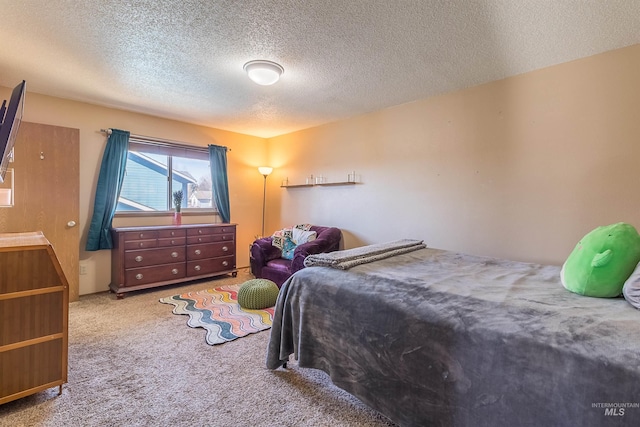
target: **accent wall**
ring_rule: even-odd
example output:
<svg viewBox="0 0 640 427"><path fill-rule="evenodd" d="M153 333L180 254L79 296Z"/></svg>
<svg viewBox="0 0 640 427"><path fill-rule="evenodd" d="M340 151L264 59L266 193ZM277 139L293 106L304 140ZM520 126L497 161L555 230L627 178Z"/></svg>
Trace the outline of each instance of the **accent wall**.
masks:
<svg viewBox="0 0 640 427"><path fill-rule="evenodd" d="M623 221L640 228L640 202L635 185L640 184L640 60L640 45L636 45L459 91L429 98L338 122L268 139L268 155L275 172L269 177L267 228L273 230L301 222L342 228L345 248L403 238L422 238L431 247L524 261L562 264L580 238L596 226ZM361 178L358 185L280 189L281 181L287 179L292 184L303 183L308 175L323 175L328 182L345 181L352 170Z"/></svg>

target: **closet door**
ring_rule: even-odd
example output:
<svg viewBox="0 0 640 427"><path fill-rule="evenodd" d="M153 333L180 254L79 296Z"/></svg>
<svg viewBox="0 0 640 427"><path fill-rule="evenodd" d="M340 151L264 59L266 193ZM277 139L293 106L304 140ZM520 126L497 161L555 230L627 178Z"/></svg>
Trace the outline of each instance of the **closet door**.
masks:
<svg viewBox="0 0 640 427"><path fill-rule="evenodd" d="M79 293L79 130L75 129L27 122L22 122L15 142L14 153L15 161L8 166L14 169L14 206L9 208L0 208L0 233L41 231L53 246L69 284L69 301L77 301Z"/></svg>

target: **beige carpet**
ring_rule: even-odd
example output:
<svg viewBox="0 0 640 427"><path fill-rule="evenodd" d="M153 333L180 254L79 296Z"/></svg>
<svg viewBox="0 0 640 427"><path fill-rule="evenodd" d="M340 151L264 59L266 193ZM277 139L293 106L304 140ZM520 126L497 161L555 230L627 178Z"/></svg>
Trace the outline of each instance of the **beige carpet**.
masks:
<svg viewBox="0 0 640 427"><path fill-rule="evenodd" d="M159 298L189 291L195 291L225 284L240 283L253 277L244 269L235 279L230 277L180 286L172 286L130 294L120 301L108 293L82 296L79 302L70 303L69 336L69 380L59 397L55 388L0 406L0 426L271 426L393 426L390 422L350 395L333 386L327 375L320 371L300 368L293 362L288 370L268 371L265 366L266 349L270 331L265 331L216 346L206 345L204 330L186 327L186 316L172 315L171 307L158 302Z"/></svg>

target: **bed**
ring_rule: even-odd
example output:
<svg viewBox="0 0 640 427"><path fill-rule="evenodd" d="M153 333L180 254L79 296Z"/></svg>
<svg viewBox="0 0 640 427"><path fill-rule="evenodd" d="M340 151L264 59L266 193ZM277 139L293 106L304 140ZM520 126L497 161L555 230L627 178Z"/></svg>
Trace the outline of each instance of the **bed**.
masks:
<svg viewBox="0 0 640 427"><path fill-rule="evenodd" d="M560 267L517 262L425 248L341 270L329 267L308 267L296 273L283 284L277 302L267 355L267 368L278 369L293 356L301 368L317 368L330 375L332 382L401 426L571 426L640 425L640 313L622 298L606 299L585 297L566 291L560 283Z"/></svg>

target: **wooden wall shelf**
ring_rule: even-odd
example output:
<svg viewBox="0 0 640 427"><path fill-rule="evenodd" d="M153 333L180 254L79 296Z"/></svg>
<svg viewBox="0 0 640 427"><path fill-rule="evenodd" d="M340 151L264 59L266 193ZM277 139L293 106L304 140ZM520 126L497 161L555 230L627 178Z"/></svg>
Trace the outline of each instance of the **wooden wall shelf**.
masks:
<svg viewBox="0 0 640 427"><path fill-rule="evenodd" d="M358 183L354 182L350 182L346 181L344 182L331 182L315 184L310 184L286 185L282 185L281 188L299 188L304 187L325 186L333 186L354 185Z"/></svg>
<svg viewBox="0 0 640 427"><path fill-rule="evenodd" d="M295 188L308 187L312 187L315 185L313 184L296 184L298 185L292 184L288 184L290 185L282 185L281 188Z"/></svg>
<svg viewBox="0 0 640 427"><path fill-rule="evenodd" d="M350 185L354 185L357 183L355 182L350 182L346 181L344 182L332 182L316 184L316 185L321 186L331 186Z"/></svg>

